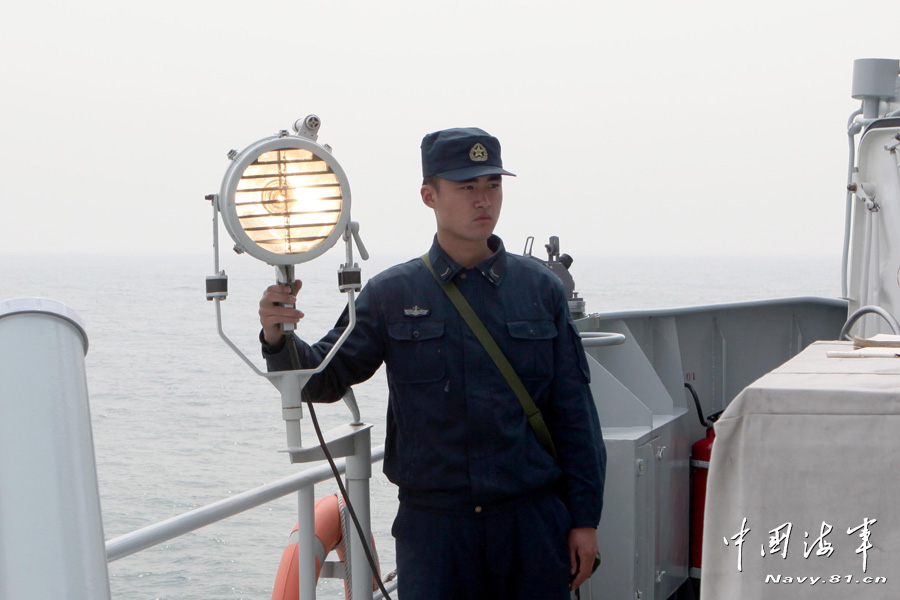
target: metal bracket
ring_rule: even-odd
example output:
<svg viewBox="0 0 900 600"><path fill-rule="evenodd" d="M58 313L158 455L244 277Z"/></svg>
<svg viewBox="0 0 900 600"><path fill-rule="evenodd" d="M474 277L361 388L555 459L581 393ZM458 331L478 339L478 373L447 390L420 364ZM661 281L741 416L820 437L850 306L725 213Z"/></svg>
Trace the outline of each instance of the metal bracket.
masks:
<svg viewBox="0 0 900 600"><path fill-rule="evenodd" d="M879 210L879 204L875 201L876 195L876 189L875 184L868 182L858 182L858 173L854 172L852 178L852 182L848 189L852 192L856 194L857 198L865 203L866 207L869 211L876 212Z"/></svg>
<svg viewBox="0 0 900 600"><path fill-rule="evenodd" d="M342 425L322 434L333 458L352 456L355 452L355 437L361 432L369 429L374 425L365 423L357 425ZM324 451L320 445L306 447L302 446L298 447L290 447L282 451L289 453L291 463L300 463L311 462L325 459Z"/></svg>

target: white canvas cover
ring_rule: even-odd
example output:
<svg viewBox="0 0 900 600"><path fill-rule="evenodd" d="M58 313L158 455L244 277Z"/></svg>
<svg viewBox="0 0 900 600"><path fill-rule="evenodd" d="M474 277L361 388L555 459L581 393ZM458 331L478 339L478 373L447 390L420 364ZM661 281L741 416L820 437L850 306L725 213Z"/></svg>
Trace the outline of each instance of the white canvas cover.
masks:
<svg viewBox="0 0 900 600"><path fill-rule="evenodd" d="M853 349L851 342L816 342L789 362L761 378L741 392L718 421L710 468L704 532L701 595L706 600L809 598L823 600L835 598L900 599L900 424L900 358L827 358L826 351Z"/></svg>

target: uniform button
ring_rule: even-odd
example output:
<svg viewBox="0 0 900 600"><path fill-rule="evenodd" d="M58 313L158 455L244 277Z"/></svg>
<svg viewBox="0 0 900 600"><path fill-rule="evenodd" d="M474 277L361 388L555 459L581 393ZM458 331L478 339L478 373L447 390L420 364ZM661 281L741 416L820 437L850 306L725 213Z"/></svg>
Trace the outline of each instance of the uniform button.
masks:
<svg viewBox="0 0 900 600"><path fill-rule="evenodd" d="M532 336L536 336L536 334L535 330L530 330L531 337Z"/></svg>
<svg viewBox="0 0 900 600"><path fill-rule="evenodd" d="M481 513L482 511L482 507L480 506L476 506L474 510L475 510L476 513Z"/></svg>
<svg viewBox="0 0 900 600"><path fill-rule="evenodd" d="M419 331L413 331L412 335L414 339L415 338L418 338L420 334L419 335Z"/></svg>
<svg viewBox="0 0 900 600"><path fill-rule="evenodd" d="M466 279L467 276L466 273L461 273L459 277L462 279Z"/></svg>

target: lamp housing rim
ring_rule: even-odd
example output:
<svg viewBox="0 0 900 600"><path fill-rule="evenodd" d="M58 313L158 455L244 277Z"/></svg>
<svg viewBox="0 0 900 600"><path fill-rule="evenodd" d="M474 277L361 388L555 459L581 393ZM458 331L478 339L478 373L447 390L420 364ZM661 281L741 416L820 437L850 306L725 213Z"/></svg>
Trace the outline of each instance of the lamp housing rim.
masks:
<svg viewBox="0 0 900 600"><path fill-rule="evenodd" d="M224 226L236 244L236 248L273 266L297 264L313 260L331 249L342 236L350 220L351 193L348 179L342 167L327 148L305 137L293 135L278 135L264 138L247 146L235 156L228 168L222 182L219 204ZM264 249L251 239L240 225L235 198L237 187L246 169L261 155L268 151L295 149L306 150L327 164L337 178L341 191L341 212L332 232L323 241L313 248L304 252L293 254L280 254Z"/></svg>

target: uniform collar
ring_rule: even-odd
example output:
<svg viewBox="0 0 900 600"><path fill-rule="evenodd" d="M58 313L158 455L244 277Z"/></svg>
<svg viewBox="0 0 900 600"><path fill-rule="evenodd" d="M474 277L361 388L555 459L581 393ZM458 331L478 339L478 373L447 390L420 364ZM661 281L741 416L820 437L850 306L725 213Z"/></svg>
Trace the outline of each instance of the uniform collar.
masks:
<svg viewBox="0 0 900 600"><path fill-rule="evenodd" d="M498 287L505 273L507 258L505 248L501 239L495 235L491 235L487 242L489 248L495 252L473 268L479 272L489 281ZM453 260L440 246L435 236L429 255L435 272L442 283L447 283L456 277L464 268Z"/></svg>

